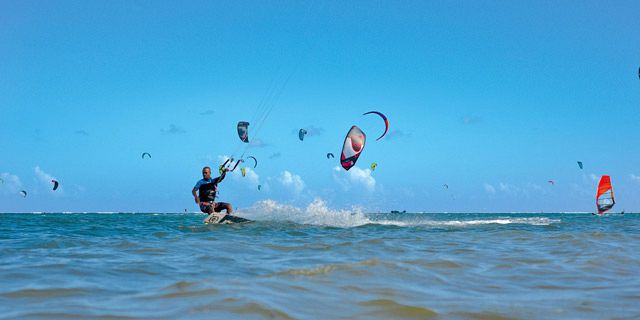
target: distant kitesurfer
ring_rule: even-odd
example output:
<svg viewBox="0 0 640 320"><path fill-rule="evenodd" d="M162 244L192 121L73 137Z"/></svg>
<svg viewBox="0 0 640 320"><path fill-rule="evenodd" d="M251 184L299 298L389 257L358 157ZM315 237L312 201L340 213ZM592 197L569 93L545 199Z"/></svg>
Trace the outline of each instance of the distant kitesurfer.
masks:
<svg viewBox="0 0 640 320"><path fill-rule="evenodd" d="M218 213L225 209L227 214L231 214L233 211L232 205L229 203L215 201L218 187L218 184L225 178L226 172L230 171L227 167L221 170L220 176L214 179L211 178L211 169L207 166L202 169L203 178L197 182L192 191L195 201L199 206L201 211L210 215L215 212ZM197 190L199 194L195 194Z"/></svg>

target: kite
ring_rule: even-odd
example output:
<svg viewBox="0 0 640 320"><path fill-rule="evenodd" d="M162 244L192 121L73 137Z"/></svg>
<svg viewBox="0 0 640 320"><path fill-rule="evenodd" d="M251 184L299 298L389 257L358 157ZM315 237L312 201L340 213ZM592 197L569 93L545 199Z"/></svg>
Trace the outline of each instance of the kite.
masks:
<svg viewBox="0 0 640 320"><path fill-rule="evenodd" d="M363 114L363 115L372 114L376 114L378 115L384 120L385 124L385 130L381 136L376 139L376 141L381 139L381 138L385 136L389 128L389 122L386 116L383 114L377 111L371 111Z"/></svg>
<svg viewBox="0 0 640 320"><path fill-rule="evenodd" d="M249 122L241 121L237 123L237 129L238 135L242 142L248 143L249 141L248 134L248 130Z"/></svg>
<svg viewBox="0 0 640 320"><path fill-rule="evenodd" d="M252 156L248 156L247 159L251 158L252 159L254 160L254 164L253 168L256 168L258 163L257 159L256 158Z"/></svg>
<svg viewBox="0 0 640 320"><path fill-rule="evenodd" d="M358 127L354 125L348 132L345 138L341 154L340 161L341 164L344 169L347 170L354 166L365 146L366 138L365 133L361 131Z"/></svg>

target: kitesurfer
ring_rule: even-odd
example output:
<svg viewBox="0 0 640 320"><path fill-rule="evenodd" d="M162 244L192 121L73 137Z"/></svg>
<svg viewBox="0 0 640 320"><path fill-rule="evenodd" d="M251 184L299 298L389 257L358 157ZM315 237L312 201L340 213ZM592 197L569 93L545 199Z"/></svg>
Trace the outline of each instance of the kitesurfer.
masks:
<svg viewBox="0 0 640 320"><path fill-rule="evenodd" d="M219 177L212 179L211 176L211 168L207 166L202 169L203 179L199 180L194 187L192 191L195 201L199 205L201 212L209 214L220 212L225 209L227 214L231 214L233 210L231 203L221 202L216 202L215 200L219 183L225 178L226 172L231 171L227 168L223 169Z"/></svg>

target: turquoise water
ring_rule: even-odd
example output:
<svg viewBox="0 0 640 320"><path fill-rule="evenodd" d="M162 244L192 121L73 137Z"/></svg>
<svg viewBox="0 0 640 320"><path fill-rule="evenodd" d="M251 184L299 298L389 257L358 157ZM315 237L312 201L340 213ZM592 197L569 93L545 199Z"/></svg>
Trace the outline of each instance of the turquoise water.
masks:
<svg viewBox="0 0 640 320"><path fill-rule="evenodd" d="M598 217L587 214L543 214L505 213L499 214L441 213L370 214L330 210L319 205L303 209L267 206L239 213L260 221L239 225L202 225L204 215L163 213L82 213L0 214L0 318L143 318L166 319L180 318L305 319L398 318L431 319L640 319L640 214L629 214Z"/></svg>

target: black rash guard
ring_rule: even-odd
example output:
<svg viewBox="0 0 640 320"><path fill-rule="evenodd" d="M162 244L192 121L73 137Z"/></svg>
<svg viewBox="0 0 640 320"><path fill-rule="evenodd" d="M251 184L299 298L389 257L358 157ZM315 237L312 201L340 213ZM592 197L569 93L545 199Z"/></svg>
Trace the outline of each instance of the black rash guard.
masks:
<svg viewBox="0 0 640 320"><path fill-rule="evenodd" d="M202 179L196 184L195 188L198 188L199 192L199 196L200 202L214 202L216 197L218 185L220 179L218 176L217 178L208 180Z"/></svg>

